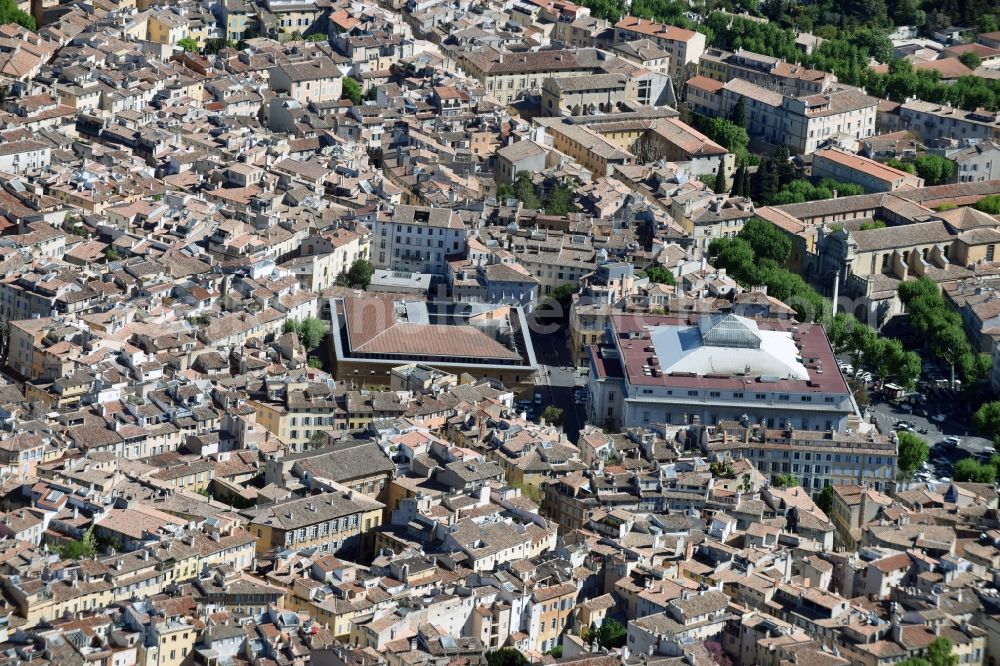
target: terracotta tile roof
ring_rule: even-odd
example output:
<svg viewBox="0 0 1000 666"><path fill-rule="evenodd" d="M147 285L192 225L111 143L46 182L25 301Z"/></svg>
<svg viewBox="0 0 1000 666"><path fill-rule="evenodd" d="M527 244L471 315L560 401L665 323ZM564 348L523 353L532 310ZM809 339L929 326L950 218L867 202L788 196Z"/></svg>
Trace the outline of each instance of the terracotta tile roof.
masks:
<svg viewBox="0 0 1000 666"><path fill-rule="evenodd" d="M394 302L382 299L362 299L348 298L345 302L349 338L353 352L365 354L395 354L409 356L430 356L475 359L479 361L493 360L520 360L520 356L473 326L410 323L397 321Z"/></svg>

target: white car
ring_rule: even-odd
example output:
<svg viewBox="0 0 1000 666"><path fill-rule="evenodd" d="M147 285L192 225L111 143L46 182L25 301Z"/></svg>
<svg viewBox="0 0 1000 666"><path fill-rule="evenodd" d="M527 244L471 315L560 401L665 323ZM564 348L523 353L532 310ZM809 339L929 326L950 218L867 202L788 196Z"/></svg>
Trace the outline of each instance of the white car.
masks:
<svg viewBox="0 0 1000 666"><path fill-rule="evenodd" d="M930 419L935 422L940 423L941 423L947 420L947 417L943 414L936 414L938 415L931 416Z"/></svg>
<svg viewBox="0 0 1000 666"><path fill-rule="evenodd" d="M960 437L954 436L949 436L944 439L944 442L950 445L959 446L963 443Z"/></svg>
<svg viewBox="0 0 1000 666"><path fill-rule="evenodd" d="M872 373L865 371L857 375L857 378L866 383L871 382L873 378Z"/></svg>

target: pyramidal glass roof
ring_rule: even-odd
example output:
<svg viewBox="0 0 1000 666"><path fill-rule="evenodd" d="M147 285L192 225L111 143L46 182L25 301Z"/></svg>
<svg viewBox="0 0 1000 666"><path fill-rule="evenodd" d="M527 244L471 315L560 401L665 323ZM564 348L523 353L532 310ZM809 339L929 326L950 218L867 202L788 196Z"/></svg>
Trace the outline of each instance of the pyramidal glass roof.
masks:
<svg viewBox="0 0 1000 666"><path fill-rule="evenodd" d="M717 347L753 349L759 349L761 345L761 338L757 331L757 324L751 320L731 314L703 317L698 323L703 345Z"/></svg>

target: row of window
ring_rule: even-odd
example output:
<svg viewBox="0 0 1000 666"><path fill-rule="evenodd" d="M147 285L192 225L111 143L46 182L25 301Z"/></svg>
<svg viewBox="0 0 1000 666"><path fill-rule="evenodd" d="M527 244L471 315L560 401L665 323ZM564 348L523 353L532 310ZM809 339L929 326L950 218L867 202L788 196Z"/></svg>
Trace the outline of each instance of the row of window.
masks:
<svg viewBox="0 0 1000 666"><path fill-rule="evenodd" d="M304 527L294 531L286 531L285 540L286 545L307 540L313 540L320 537L344 531L350 528L357 528L359 524L359 515L355 515L342 517L337 519Z"/></svg>
<svg viewBox="0 0 1000 666"><path fill-rule="evenodd" d="M708 391L708 397L713 398L722 398L722 391ZM768 400L768 394L764 393L755 393L753 399L758 400ZM814 395L800 395L800 402L813 402ZM701 391L692 389L687 391L687 397L697 397L701 395ZM790 394L778 394L775 398L779 401L790 401ZM734 399L746 399L744 392L732 392L731 397ZM824 403L833 404L837 401L835 396L824 396ZM646 395L652 395L655 389L642 389L642 393ZM668 390L667 395L673 395L673 390ZM613 399L613 394L610 394L609 399Z"/></svg>

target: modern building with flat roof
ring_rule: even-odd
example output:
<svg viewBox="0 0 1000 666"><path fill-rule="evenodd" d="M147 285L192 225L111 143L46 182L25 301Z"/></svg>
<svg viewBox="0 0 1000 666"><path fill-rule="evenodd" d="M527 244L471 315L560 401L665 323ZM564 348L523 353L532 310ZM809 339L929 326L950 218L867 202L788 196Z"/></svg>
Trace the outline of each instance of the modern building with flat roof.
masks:
<svg viewBox="0 0 1000 666"><path fill-rule="evenodd" d="M361 385L390 385L392 368L409 363L421 363L459 376L467 374L477 378L492 378L515 390L533 384L537 365L524 311L518 306L347 297L331 299L330 309L333 319L333 353L336 379L354 381Z"/></svg>
<svg viewBox="0 0 1000 666"><path fill-rule="evenodd" d="M682 317L627 315L612 316L608 342L591 348L590 394L590 422L620 428L657 424L715 424L725 420L743 420L770 428L779 427L824 431L846 428L849 420L858 411L824 330L821 325L769 320L755 320L731 314Z"/></svg>

